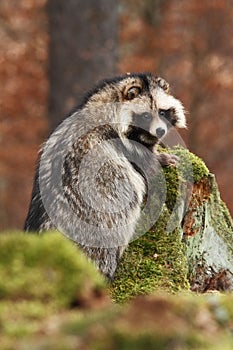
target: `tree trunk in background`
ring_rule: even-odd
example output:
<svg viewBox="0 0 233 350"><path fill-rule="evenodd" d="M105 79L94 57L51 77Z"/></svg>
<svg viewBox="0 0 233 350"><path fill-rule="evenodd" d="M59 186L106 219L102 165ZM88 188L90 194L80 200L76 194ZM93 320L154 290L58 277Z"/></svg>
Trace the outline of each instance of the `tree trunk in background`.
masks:
<svg viewBox="0 0 233 350"><path fill-rule="evenodd" d="M118 6L116 1L112 0L88 0L84 1L78 0L48 0L48 10L50 30L50 48L49 71L50 88L49 107L49 119L51 128L54 128L69 110L79 103L80 97L99 80L116 74L117 63Z"/></svg>

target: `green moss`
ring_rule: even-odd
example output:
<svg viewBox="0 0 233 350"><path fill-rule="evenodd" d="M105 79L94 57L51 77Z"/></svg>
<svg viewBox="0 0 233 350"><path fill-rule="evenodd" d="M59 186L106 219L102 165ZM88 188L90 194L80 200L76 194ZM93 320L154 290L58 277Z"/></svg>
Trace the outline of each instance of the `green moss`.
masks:
<svg viewBox="0 0 233 350"><path fill-rule="evenodd" d="M129 248L125 251L110 290L114 300L118 302L122 302L126 301L133 296L152 293L158 289L172 292L176 292L180 290L190 288L187 279L188 268L183 244L181 243L179 230L177 229L169 233L166 232L166 214L164 213L160 218L154 228L140 238L130 243Z"/></svg>
<svg viewBox="0 0 233 350"><path fill-rule="evenodd" d="M5 336L18 337L23 337L34 332L40 327L43 320L56 312L70 307L72 303L78 303L84 299L90 298L105 287L104 281L95 268L78 249L73 243L58 233L47 233L44 235L33 235L15 232L17 233L2 233L0 241L0 336L2 332Z"/></svg>
<svg viewBox="0 0 233 350"><path fill-rule="evenodd" d="M180 146L177 146L172 149L163 148L161 147L159 148L159 152L164 153L162 152L174 154L179 157L179 160L177 166L177 171L179 175L180 176L187 181L193 181L197 184L203 178L208 176L209 172L209 171L205 164L199 157L192 153L188 150ZM171 171L171 167L166 167L168 168L165 168L166 173Z"/></svg>
<svg viewBox="0 0 233 350"><path fill-rule="evenodd" d="M188 279L188 266L185 251L185 247L181 241L182 234L180 223L182 216L182 210L186 194L187 183L199 182L203 178L208 176L209 172L202 160L184 148L178 147L172 150L160 148L158 151L172 153L179 157L179 161L177 167L164 167L162 172L157 175L154 180L158 189L155 197L151 199L152 203L151 207L154 211L161 209L160 205L161 191L166 188L166 200L159 218L152 229L134 242L131 242L123 257L114 280L110 288L113 298L118 302L122 302L127 300L133 296L152 293L154 290L163 289L172 292L189 288ZM162 185L165 177L166 186ZM143 227L138 231L143 233Z"/></svg>
<svg viewBox="0 0 233 350"><path fill-rule="evenodd" d="M211 174L209 177L211 184L211 194L209 204L210 211L211 217L211 222L216 231L224 240L229 242L229 247L232 251L233 229L233 221L228 209L223 201L221 200L219 190L215 181L214 175Z"/></svg>
<svg viewBox="0 0 233 350"><path fill-rule="evenodd" d="M186 149L179 148L175 148L174 153L175 154L180 157L181 161L179 162L179 166L183 174L183 177L187 180L188 180L190 175L190 179L194 179L194 182L197 183L203 178L208 176L209 172L209 171L204 162L197 156L190 152ZM192 173L190 174L191 170L186 168L186 163L190 162L192 166Z"/></svg>
<svg viewBox="0 0 233 350"><path fill-rule="evenodd" d="M92 264L88 262L84 255L74 244L58 233L47 233L43 236L17 233L15 234L1 234L0 247L0 298L6 298L10 300L26 299L29 300L36 299L45 302L56 301L57 305L62 306L66 306L70 304L73 299L81 297L83 292L87 285L93 287L98 288L103 286L103 281Z"/></svg>
<svg viewBox="0 0 233 350"><path fill-rule="evenodd" d="M208 176L209 171L203 161L198 157L192 153L185 149L181 147L176 147L173 149L165 149L160 147L158 152L166 153L170 153L180 157L176 167L172 167L168 166L163 168L163 173L158 176L164 176L165 178L167 190L166 197L166 205L169 210L173 211L175 206L179 206L180 201L184 199L187 184L198 183L202 179Z"/></svg>
<svg viewBox="0 0 233 350"><path fill-rule="evenodd" d="M31 301L27 300L21 301L15 301L1 300L0 305L0 315L1 333L9 337L20 338L33 333L33 332L37 331L40 326L42 321L54 313L57 309L53 305L49 304L45 304L37 300Z"/></svg>

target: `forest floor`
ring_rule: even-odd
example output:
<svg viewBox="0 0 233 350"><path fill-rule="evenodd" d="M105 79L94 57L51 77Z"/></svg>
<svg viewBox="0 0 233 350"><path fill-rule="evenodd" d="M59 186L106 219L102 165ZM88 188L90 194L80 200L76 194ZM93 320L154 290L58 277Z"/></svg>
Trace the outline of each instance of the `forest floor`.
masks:
<svg viewBox="0 0 233 350"><path fill-rule="evenodd" d="M60 234L50 233L42 236L8 232L1 235L0 250L0 336L1 350L15 349L20 350L28 349L32 350L97 349L130 349L187 350L192 349L229 350L233 349L233 295L229 293L211 292L203 294L194 293L187 290L167 294L162 288L149 295L134 297L129 301L119 304L113 302L110 296L109 287L93 266L77 248Z"/></svg>

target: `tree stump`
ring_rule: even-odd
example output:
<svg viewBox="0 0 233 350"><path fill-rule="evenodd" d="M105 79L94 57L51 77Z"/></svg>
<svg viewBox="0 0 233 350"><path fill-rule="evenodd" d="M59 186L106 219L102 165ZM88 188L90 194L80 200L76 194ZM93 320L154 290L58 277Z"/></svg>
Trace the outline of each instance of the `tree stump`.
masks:
<svg viewBox="0 0 233 350"><path fill-rule="evenodd" d="M233 289L233 228L232 219L225 205L221 199L214 175L210 174L204 178L193 186L188 209L184 217L182 227L184 234L184 241L187 246L187 256L189 267L189 278L191 290L199 292L204 292L208 290L219 290L224 291Z"/></svg>
<svg viewBox="0 0 233 350"><path fill-rule="evenodd" d="M228 210L222 201L214 175L210 173L201 159L183 148L175 148L167 151L176 155L181 159L176 167L164 167L163 172L167 186L167 196L159 218L152 228L145 234L131 243L123 256L110 290L115 300L120 302L126 300L135 295L147 294L159 289L174 292L187 289L197 292L204 292L210 290L233 291L233 222ZM158 175L158 187L161 182ZM155 208L157 203L155 197Z"/></svg>

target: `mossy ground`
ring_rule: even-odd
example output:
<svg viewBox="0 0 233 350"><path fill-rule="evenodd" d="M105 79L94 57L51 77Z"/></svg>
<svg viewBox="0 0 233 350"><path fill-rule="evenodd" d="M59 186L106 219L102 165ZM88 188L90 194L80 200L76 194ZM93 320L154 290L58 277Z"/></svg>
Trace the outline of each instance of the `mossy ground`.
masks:
<svg viewBox="0 0 233 350"><path fill-rule="evenodd" d="M173 350L177 349L184 350L231 350L233 346L232 326L233 322L233 296L220 294L196 295L190 293L173 296L169 294L161 294L139 297L135 299L128 304L121 307L114 305L98 310L81 311L77 309L72 311L67 310L49 317L42 323L39 331L32 331L26 336L10 337L9 342L1 342L1 350L13 349L22 350L28 349L33 350L74 350L78 349L97 350L142 350L146 349L157 350Z"/></svg>
<svg viewBox="0 0 233 350"><path fill-rule="evenodd" d="M41 327L41 322L53 314L69 308L73 305L78 304L88 304L89 300L101 294L105 285L104 281L95 268L78 249L74 244L58 233L47 233L41 236L15 232L1 233L0 238L0 336L2 343L6 336L9 339L19 338L35 332Z"/></svg>

